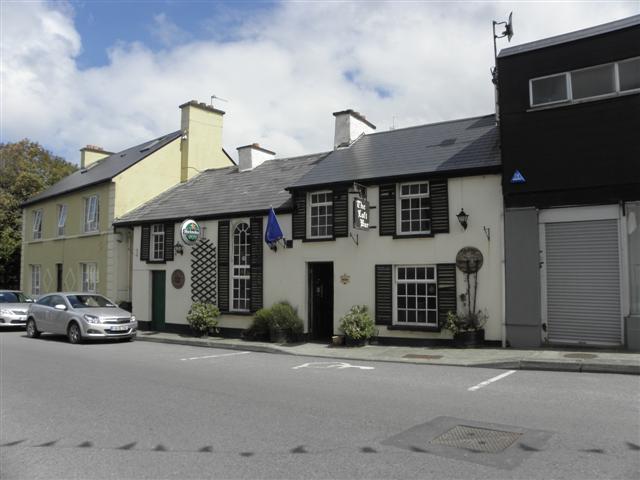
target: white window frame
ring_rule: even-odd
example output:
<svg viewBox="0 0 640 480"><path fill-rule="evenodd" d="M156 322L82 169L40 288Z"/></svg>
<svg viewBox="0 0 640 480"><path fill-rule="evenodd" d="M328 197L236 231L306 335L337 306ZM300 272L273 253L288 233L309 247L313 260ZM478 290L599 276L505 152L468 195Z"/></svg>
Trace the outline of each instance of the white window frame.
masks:
<svg viewBox="0 0 640 480"><path fill-rule="evenodd" d="M67 215L67 204L59 204L58 207L58 217L57 232L58 236L64 236L65 232L65 228Z"/></svg>
<svg viewBox="0 0 640 480"><path fill-rule="evenodd" d="M33 211L33 217L32 240L38 240L42 239L42 225L43 213L42 209L38 209Z"/></svg>
<svg viewBox="0 0 640 480"><path fill-rule="evenodd" d="M41 291L41 265L37 264L30 265L31 269L31 295L40 295Z"/></svg>
<svg viewBox="0 0 640 480"><path fill-rule="evenodd" d="M429 214L430 212L429 223L430 227L429 230L407 231L402 231L402 200L407 199L411 200L417 198L421 200L425 198L430 199L430 181L415 181L413 182L406 182L397 184L396 199L396 234L409 236L414 235L429 235L432 231L432 216L431 214L432 210L429 204ZM427 184L427 193L410 194L402 195L402 186L422 185ZM420 222L422 221L422 217L420 217Z"/></svg>
<svg viewBox="0 0 640 480"><path fill-rule="evenodd" d="M334 215L333 194L333 190L320 190L307 193L307 238L312 239L332 239L334 235L334 224L333 219ZM326 224L322 224L327 230L331 229L331 233L327 233L323 235L313 235L312 232L313 217L312 213L314 207L325 207L325 214L315 216L319 219L321 218L326 219ZM313 196L322 194L326 194L330 200L326 200L323 202L312 202ZM331 214L326 213L326 208L331 207ZM317 228L321 228L319 224Z"/></svg>
<svg viewBox="0 0 640 480"><path fill-rule="evenodd" d="M164 261L165 257L165 231L164 224L152 224L151 228L149 252L151 262L152 261Z"/></svg>
<svg viewBox="0 0 640 480"><path fill-rule="evenodd" d="M632 57L614 62L609 62L564 72L559 72L549 75L529 79L529 104L531 109L534 109L561 104L573 104L596 100L639 92L640 88L625 90L620 90L619 64L628 62L640 59L640 57ZM573 98L571 75L574 72L578 72L606 66L614 65L614 92L576 99ZM564 75L567 89L567 98L564 100L535 104L533 104L533 90L532 86L534 81L559 76Z"/></svg>
<svg viewBox="0 0 640 480"><path fill-rule="evenodd" d="M437 267L435 264L409 264L405 265L394 265L393 270L393 325L435 328L439 328L438 315L438 298ZM416 312L416 322L403 321L399 321L398 316L399 306L398 287L401 283L407 285L412 284L416 284L416 294L412 295L416 300L416 306L410 309L407 304L403 309L407 311L412 310ZM425 269L425 279L399 279L399 271L403 268L421 268ZM425 284L425 305L424 309L418 309L417 304L418 295L417 288L418 284ZM419 322L417 312L421 310L425 311L425 322ZM429 284L435 285L435 294L430 296L428 292ZM429 298L435 298L435 308L429 308ZM435 322L429 322L429 312L435 312ZM427 276L429 268L433 270L433 278L428 280ZM410 297L406 293L404 297Z"/></svg>
<svg viewBox="0 0 640 480"><path fill-rule="evenodd" d="M85 198L84 201L84 233L91 233L99 231L99 199L98 195L92 195Z"/></svg>
<svg viewBox="0 0 640 480"><path fill-rule="evenodd" d="M97 293L98 283L98 270L97 263L93 262L85 262L80 264L81 282L81 291L89 293Z"/></svg>
<svg viewBox="0 0 640 480"><path fill-rule="evenodd" d="M230 265L230 311L239 312L249 312L251 301L251 268L250 264L251 246L251 231L249 221L244 219L236 222L231 230L229 255ZM247 227L242 229L246 232L246 245L240 245L236 244L236 230L243 226ZM240 298L240 282L245 282L245 296ZM236 301L244 304L245 308L236 305ZM240 259L236 259L236 247L238 247L238 255ZM244 261L241 260L244 246ZM235 288L236 279L238 282L238 288Z"/></svg>

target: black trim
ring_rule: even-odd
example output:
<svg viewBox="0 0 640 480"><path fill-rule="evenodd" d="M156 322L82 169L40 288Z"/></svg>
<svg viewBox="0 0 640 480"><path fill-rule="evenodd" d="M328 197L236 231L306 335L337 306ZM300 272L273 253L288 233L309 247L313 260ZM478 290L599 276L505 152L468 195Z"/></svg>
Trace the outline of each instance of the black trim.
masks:
<svg viewBox="0 0 640 480"><path fill-rule="evenodd" d="M387 330L407 331L428 332L441 332L441 326L435 326L403 325L399 325L393 324L387 326Z"/></svg>
<svg viewBox="0 0 640 480"><path fill-rule="evenodd" d="M164 261L174 261L174 223L169 222L164 224L164 240L165 238L164 247Z"/></svg>
<svg viewBox="0 0 640 480"><path fill-rule="evenodd" d="M438 317L439 325L443 326L446 323L448 311L455 313L457 310L456 272L455 263L437 264L437 290L438 312Z"/></svg>
<svg viewBox="0 0 640 480"><path fill-rule="evenodd" d="M335 237L331 236L330 237L316 238L304 238L303 237L302 242L306 243L321 242L330 242L335 241Z"/></svg>
<svg viewBox="0 0 640 480"><path fill-rule="evenodd" d="M396 230L397 221L396 217L396 183L379 185L379 236L396 236Z"/></svg>
<svg viewBox="0 0 640 480"><path fill-rule="evenodd" d="M229 259L230 247L229 243L230 229L230 221L218 221L218 234L217 257L218 265L217 269L218 273L218 281L217 283L218 293L217 297L218 307L221 312L227 312L229 309Z"/></svg>
<svg viewBox="0 0 640 480"><path fill-rule="evenodd" d="M333 222L332 230L334 238L344 238L349 236L349 223L348 219L349 215L348 202L349 197L347 188L333 189L333 204L332 208L333 214L332 218Z"/></svg>
<svg viewBox="0 0 640 480"><path fill-rule="evenodd" d="M150 237L150 225L146 225L141 227L141 233L140 256L140 261L149 261Z"/></svg>
<svg viewBox="0 0 640 480"><path fill-rule="evenodd" d="M434 233L427 233L423 234L394 234L391 238L397 239L418 238L432 238L435 236Z"/></svg>
<svg viewBox="0 0 640 480"><path fill-rule="evenodd" d="M393 265L375 265L375 325L391 325L393 313Z"/></svg>
<svg viewBox="0 0 640 480"><path fill-rule="evenodd" d="M146 263L149 264L166 264L166 260L147 260Z"/></svg>
<svg viewBox="0 0 640 480"><path fill-rule="evenodd" d="M294 207L292 214L292 235L293 239L297 239L304 240L306 237L306 192L296 192L292 194Z"/></svg>
<svg viewBox="0 0 640 480"><path fill-rule="evenodd" d="M250 311L255 312L263 307L263 217L252 217L250 220L250 285L251 289L250 298Z"/></svg>
<svg viewBox="0 0 640 480"><path fill-rule="evenodd" d="M448 179L434 179L429 182L429 189L431 208L431 230L433 234L445 233L449 233L449 209L448 186Z"/></svg>

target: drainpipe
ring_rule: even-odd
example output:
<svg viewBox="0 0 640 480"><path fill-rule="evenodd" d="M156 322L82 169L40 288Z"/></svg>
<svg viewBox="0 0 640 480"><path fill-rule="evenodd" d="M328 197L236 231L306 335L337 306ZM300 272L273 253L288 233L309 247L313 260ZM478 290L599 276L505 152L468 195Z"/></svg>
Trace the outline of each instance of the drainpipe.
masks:
<svg viewBox="0 0 640 480"><path fill-rule="evenodd" d="M500 219L501 225L500 225L502 233L500 245L500 253L502 273L501 286L501 299L502 321L502 348L506 348L506 273L505 250L505 241L506 237L505 232L505 221L504 198L501 204Z"/></svg>

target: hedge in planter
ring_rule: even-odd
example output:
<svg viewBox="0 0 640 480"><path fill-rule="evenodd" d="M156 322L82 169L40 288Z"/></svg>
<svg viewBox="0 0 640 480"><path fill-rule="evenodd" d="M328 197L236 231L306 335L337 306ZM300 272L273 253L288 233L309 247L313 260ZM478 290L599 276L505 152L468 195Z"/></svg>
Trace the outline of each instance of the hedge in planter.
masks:
<svg viewBox="0 0 640 480"><path fill-rule="evenodd" d="M347 346L361 346L365 344L368 339L375 335L376 331L374 323L370 316L366 305L354 305L346 315L342 317L340 321L339 330L344 333Z"/></svg>
<svg viewBox="0 0 640 480"><path fill-rule="evenodd" d="M246 329L243 333L244 338L250 340L258 340L269 341L277 343L292 342L299 341L303 331L303 322L299 317L295 308L285 301L281 301L267 308L260 309L256 314L250 327Z"/></svg>
<svg viewBox="0 0 640 480"><path fill-rule="evenodd" d="M217 333L218 318L220 315L220 311L215 305L206 303L194 303L191 308L187 316L187 320L195 335L200 336L215 332Z"/></svg>

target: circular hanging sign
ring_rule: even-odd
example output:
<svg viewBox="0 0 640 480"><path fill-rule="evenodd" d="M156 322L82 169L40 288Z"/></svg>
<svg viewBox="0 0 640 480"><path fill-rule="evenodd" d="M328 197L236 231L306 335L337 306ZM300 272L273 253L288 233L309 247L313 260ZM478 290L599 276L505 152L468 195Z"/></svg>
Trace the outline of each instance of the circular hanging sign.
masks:
<svg viewBox="0 0 640 480"><path fill-rule="evenodd" d="M201 228L198 223L191 219L186 219L181 225L181 237L185 244L190 245L195 244L200 236L201 232Z"/></svg>
<svg viewBox="0 0 640 480"><path fill-rule="evenodd" d="M183 287L185 282L185 276L183 271L179 269L175 269L177 270L174 270L171 276L171 281L174 288L179 289Z"/></svg>
<svg viewBox="0 0 640 480"><path fill-rule="evenodd" d="M456 267L464 273L475 273L483 266L483 256L479 249L475 247L464 247L456 254Z"/></svg>

